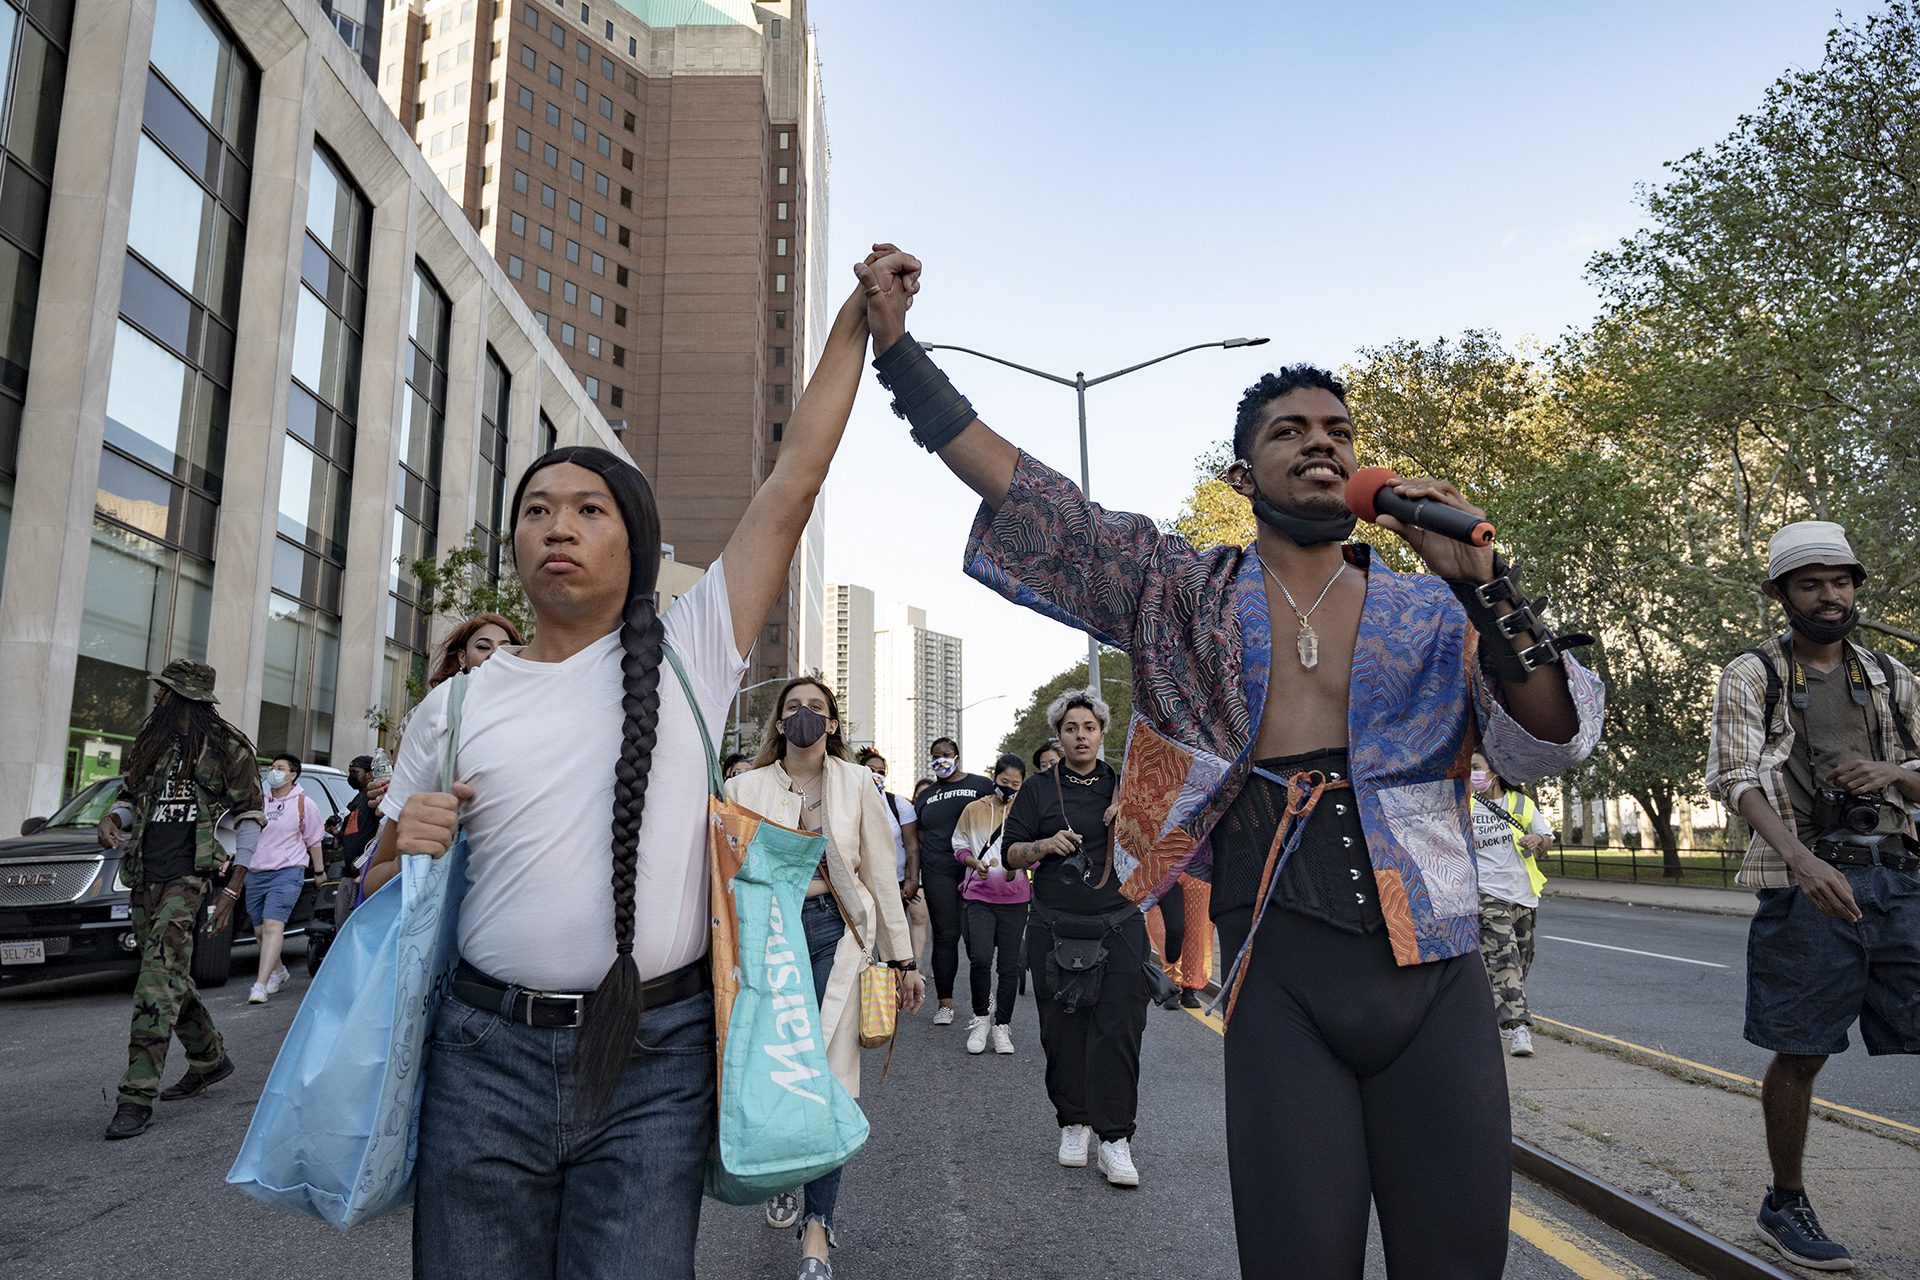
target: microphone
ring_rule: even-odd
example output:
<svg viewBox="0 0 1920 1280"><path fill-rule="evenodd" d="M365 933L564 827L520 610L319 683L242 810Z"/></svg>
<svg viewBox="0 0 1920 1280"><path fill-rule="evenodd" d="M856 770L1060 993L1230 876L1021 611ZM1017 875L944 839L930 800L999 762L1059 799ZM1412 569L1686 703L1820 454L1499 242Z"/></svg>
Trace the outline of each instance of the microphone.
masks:
<svg viewBox="0 0 1920 1280"><path fill-rule="evenodd" d="M1391 487L1391 482L1401 478L1391 468L1371 467L1359 470L1347 483L1345 497L1347 504L1356 515L1370 522L1377 522L1382 514L1390 516L1409 526L1420 528L1474 546L1490 546L1495 539L1495 529L1492 523L1459 509L1431 499L1410 500Z"/></svg>

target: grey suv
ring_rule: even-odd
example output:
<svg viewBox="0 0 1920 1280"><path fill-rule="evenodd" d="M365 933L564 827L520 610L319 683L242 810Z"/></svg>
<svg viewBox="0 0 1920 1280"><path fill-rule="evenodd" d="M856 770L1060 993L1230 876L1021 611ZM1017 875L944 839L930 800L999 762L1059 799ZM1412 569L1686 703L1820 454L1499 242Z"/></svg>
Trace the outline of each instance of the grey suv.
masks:
<svg viewBox="0 0 1920 1280"><path fill-rule="evenodd" d="M131 922L130 895L118 882L120 854L99 846L94 830L118 795L123 779L115 776L86 787L48 819L28 819L19 838L0 840L0 988L72 975L138 972L139 957ZM227 930L217 936L199 933L191 971L197 986L218 987L229 979L234 944L252 942L252 924L238 906ZM321 806L323 818L343 817L354 795L342 770L316 765L305 767L298 781L311 800ZM305 885L287 927L289 936L302 934L313 914L316 888L312 880Z"/></svg>

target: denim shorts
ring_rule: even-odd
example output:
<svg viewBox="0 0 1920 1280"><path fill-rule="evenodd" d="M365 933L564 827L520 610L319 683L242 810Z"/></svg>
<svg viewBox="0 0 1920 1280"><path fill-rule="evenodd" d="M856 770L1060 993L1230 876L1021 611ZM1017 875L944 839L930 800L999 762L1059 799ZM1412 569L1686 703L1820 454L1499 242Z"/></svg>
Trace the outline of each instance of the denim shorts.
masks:
<svg viewBox="0 0 1920 1280"><path fill-rule="evenodd" d="M1879 866L1838 868L1846 876L1863 919L1852 924L1820 912L1798 887L1763 890L1749 932L1745 1039L1761 1048L1788 1055L1828 1056L1848 1049L1848 1028L1858 1017L1862 1041L1871 1055L1920 1053L1920 877Z"/></svg>
<svg viewBox="0 0 1920 1280"><path fill-rule="evenodd" d="M243 886L247 915L256 924L269 920L285 923L289 920L304 884L305 868L298 865L260 872L249 872Z"/></svg>

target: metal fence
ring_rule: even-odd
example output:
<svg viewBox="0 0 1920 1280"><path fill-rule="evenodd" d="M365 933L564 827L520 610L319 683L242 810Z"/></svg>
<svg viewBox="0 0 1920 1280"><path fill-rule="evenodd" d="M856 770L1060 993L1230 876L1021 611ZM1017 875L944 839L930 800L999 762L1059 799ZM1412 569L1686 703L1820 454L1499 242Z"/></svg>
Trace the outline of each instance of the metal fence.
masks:
<svg viewBox="0 0 1920 1280"><path fill-rule="evenodd" d="M1672 875L1660 848L1569 846L1556 842L1554 848L1539 859L1540 868L1549 875L1569 878L1732 888L1743 857L1740 851L1715 848L1679 848L1679 876Z"/></svg>

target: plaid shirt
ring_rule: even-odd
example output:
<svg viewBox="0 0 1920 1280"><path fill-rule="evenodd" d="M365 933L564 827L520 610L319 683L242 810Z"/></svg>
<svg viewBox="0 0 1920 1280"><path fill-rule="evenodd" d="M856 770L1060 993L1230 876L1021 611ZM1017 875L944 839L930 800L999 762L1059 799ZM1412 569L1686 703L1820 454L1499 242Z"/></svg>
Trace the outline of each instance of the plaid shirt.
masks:
<svg viewBox="0 0 1920 1280"><path fill-rule="evenodd" d="M1789 830L1798 830L1787 781L1787 762L1797 740L1791 718L1783 647L1777 635L1757 647L1781 678L1783 687L1770 724L1765 724L1766 669L1760 657L1745 652L1723 668L1713 708L1706 774L1707 789L1734 813L1746 792L1757 789ZM1886 677L1873 652L1854 644L1870 686L1877 759L1901 762L1903 768L1920 770L1920 760L1907 759L1893 717L1897 705L1912 731L1920 741L1920 684L1906 667L1893 660L1894 678L1891 703ZM1755 831L1735 883L1753 890L1788 887L1793 883L1781 854ZM1913 808L1895 787L1884 791L1885 798L1905 811Z"/></svg>

